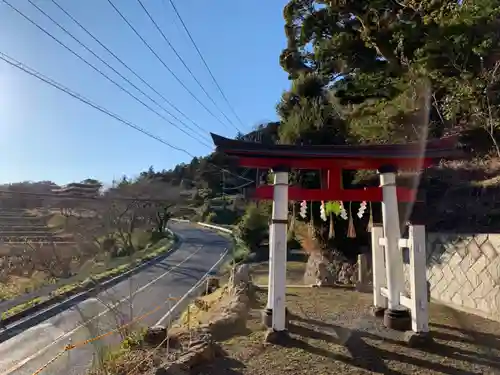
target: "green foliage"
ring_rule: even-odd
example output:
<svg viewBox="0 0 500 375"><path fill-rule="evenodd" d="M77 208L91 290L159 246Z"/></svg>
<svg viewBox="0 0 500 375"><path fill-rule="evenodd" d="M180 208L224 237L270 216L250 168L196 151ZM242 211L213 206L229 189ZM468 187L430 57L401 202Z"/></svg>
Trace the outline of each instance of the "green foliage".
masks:
<svg viewBox="0 0 500 375"><path fill-rule="evenodd" d="M270 216L270 204L261 204L257 205L251 202L248 206L244 215L235 230L235 235L245 243L252 252L256 251L264 239L267 239L268 233L268 224Z"/></svg>
<svg viewBox="0 0 500 375"><path fill-rule="evenodd" d="M214 223L214 220L217 216L218 215L214 212L210 212L210 214L209 212L207 216L206 214L205 221L207 223Z"/></svg>
<svg viewBox="0 0 500 375"><path fill-rule="evenodd" d="M341 211L341 207L340 202L336 201L330 201L325 203L325 212L327 215L332 214L336 215L336 216L340 215Z"/></svg>
<svg viewBox="0 0 500 375"><path fill-rule="evenodd" d="M499 120L498 46L500 39L500 0L482 0L470 2L423 0L383 1L373 0L351 1L291 0L285 7L284 12L287 46L281 56L281 65L298 82L305 76L313 76L316 83L326 82L321 88L311 83L306 87L315 87L318 98L321 90L327 90L333 93L339 106L334 107L348 124L348 137L351 141L370 142L396 142L421 137L429 121L430 136L441 136L444 132L465 126L480 127L490 133L497 131ZM298 133L299 123L310 128L329 117L332 105L326 101L310 101L310 95L293 96L295 81L289 93L284 95L282 101L293 102L296 113L285 105L283 110L279 109L282 120L295 131L288 129L282 133L289 138ZM422 126L415 132L412 128L416 123Z"/></svg>
<svg viewBox="0 0 500 375"><path fill-rule="evenodd" d="M320 75L311 73L312 74L301 74L292 84L292 88L283 94L280 102L277 106L277 110L282 120L279 130L280 143L291 144L299 144L303 143L312 144L344 144L347 138L347 129L344 120L340 118L338 109L325 88L326 82Z"/></svg>

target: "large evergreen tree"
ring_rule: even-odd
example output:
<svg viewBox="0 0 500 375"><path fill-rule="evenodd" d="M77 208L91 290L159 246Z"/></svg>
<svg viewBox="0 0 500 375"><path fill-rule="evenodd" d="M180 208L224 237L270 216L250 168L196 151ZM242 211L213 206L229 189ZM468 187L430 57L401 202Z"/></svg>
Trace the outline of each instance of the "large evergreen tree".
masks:
<svg viewBox="0 0 500 375"><path fill-rule="evenodd" d="M293 79L312 72L323 77L326 87L333 89L349 120L351 132L366 141L394 140L401 116L418 108L420 104L408 102L408 97L413 95L415 86L423 79L429 79L430 93L420 89L420 95L427 95L431 106L429 119L431 134L439 136L448 129L466 125L487 127L496 122L484 116L498 103L485 97L485 90L496 99L497 65L500 36L500 1L490 0L466 1L446 0L343 0L339 1L291 0L284 9L285 31L288 43L281 55L281 64Z"/></svg>

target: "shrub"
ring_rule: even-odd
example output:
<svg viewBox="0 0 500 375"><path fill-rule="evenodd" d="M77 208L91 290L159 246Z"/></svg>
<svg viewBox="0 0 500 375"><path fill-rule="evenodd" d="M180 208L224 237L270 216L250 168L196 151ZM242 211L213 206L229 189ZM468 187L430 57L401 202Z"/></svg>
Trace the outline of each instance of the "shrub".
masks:
<svg viewBox="0 0 500 375"><path fill-rule="evenodd" d="M237 225L235 233L238 238L246 244L251 252L255 252L258 248L262 241L268 237L268 233L269 227L268 223L270 215L269 205L262 204L258 205L253 203L248 206L244 215L238 225Z"/></svg>

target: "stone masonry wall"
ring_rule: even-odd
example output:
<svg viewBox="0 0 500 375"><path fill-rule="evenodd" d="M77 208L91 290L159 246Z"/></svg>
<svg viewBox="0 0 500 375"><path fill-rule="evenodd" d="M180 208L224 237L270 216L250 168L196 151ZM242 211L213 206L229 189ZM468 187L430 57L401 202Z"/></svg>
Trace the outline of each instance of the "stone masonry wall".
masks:
<svg viewBox="0 0 500 375"><path fill-rule="evenodd" d="M492 319L500 321L500 234L487 234L465 235L434 233L428 233L426 250L427 260L427 275L432 299L467 312L474 313ZM405 276L408 287L409 267L405 263Z"/></svg>

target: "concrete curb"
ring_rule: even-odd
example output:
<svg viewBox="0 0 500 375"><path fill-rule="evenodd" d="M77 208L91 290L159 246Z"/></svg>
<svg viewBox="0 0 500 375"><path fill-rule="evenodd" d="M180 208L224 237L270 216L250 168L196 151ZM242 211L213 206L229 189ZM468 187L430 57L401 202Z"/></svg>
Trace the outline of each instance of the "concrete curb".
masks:
<svg viewBox="0 0 500 375"><path fill-rule="evenodd" d="M118 275L101 282L96 286L91 286L86 290L78 292L78 291L57 297L50 298L43 302L13 315L6 319L0 321L0 343L1 343L34 325L38 324L82 301L89 298L93 295L111 287L152 265L164 259L177 249L182 242L174 233L174 244L168 251L142 263Z"/></svg>

